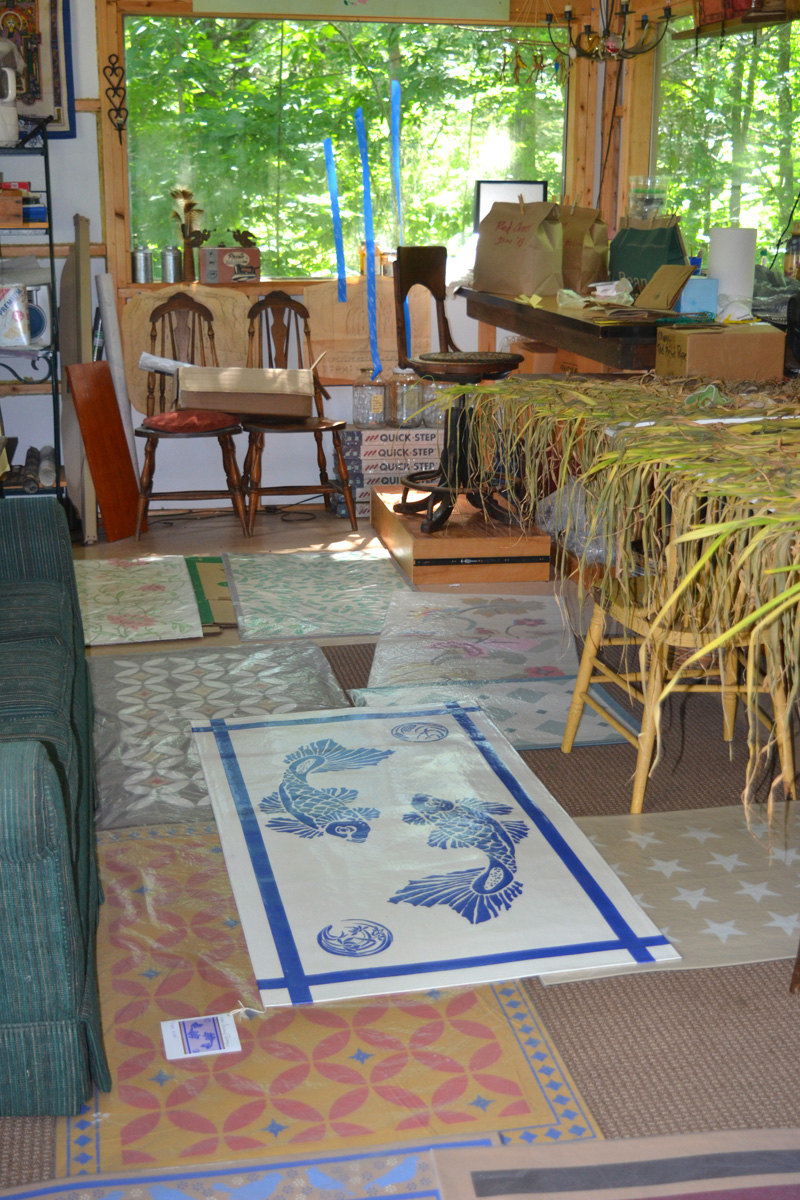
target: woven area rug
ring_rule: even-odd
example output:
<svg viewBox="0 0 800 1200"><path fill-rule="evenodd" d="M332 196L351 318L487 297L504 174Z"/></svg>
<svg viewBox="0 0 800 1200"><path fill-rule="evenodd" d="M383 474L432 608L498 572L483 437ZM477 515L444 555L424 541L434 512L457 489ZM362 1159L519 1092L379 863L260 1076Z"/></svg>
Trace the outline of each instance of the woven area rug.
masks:
<svg viewBox="0 0 800 1200"><path fill-rule="evenodd" d="M210 801L191 735L191 718L216 718L349 706L322 651L311 642L289 641L268 646L188 650L166 654L104 655L89 659L95 706L94 740L99 796L96 824L100 829L209 818Z"/></svg>
<svg viewBox="0 0 800 1200"><path fill-rule="evenodd" d="M386 550L364 549L223 556L241 637L242 641L301 636L369 635L380 632L392 594L412 587Z"/></svg>
<svg viewBox="0 0 800 1200"><path fill-rule="evenodd" d="M785 1129L598 1142L570 1148L568 1154L556 1146L497 1150L489 1148L435 1151L433 1156L444 1200L491 1200L494 1196L518 1200L533 1196L568 1196L573 1200L647 1200L652 1197L687 1200L691 1197L708 1196L723 1200L795 1200L800 1193L800 1130Z"/></svg>
<svg viewBox="0 0 800 1200"><path fill-rule="evenodd" d="M647 961L676 954L606 864L477 707L453 702L416 709L353 709L249 721L231 720L192 726L263 1003L292 1004L446 985L478 983L592 964Z"/></svg>
<svg viewBox="0 0 800 1200"><path fill-rule="evenodd" d="M86 645L109 645L203 637L202 626L193 587L184 558L179 555L136 559L76 560L75 567Z"/></svg>
<svg viewBox="0 0 800 1200"><path fill-rule="evenodd" d="M454 596L417 593L394 597L388 609L383 630L376 648L368 684L369 688L423 683L478 682L574 677L578 669L578 659L573 638L564 613L555 596Z"/></svg>
<svg viewBox="0 0 800 1200"><path fill-rule="evenodd" d="M800 905L798 865L800 861L800 818L796 802L778 808L771 826L757 808L748 822L742 805L671 813L582 818L576 822L681 954L680 958L644 969L665 969L722 966L795 957L800 936ZM587 974L551 974L548 983L585 978ZM597 975L620 973L615 969L597 971Z"/></svg>
<svg viewBox="0 0 800 1200"><path fill-rule="evenodd" d="M346 1200L357 1197L392 1197L396 1200L413 1196L439 1200L440 1194L431 1151L422 1145L390 1151L381 1150L322 1156L311 1153L297 1157L231 1162L207 1167L147 1168L64 1180L0 1193L4 1200L92 1200L264 1200ZM465 1143L470 1146L495 1142L491 1136Z"/></svg>
<svg viewBox="0 0 800 1200"><path fill-rule="evenodd" d="M350 694L356 706L376 706L409 707L420 704L465 699L477 703L516 749L525 750L560 747L565 731L568 712L576 680L575 675L537 680L512 680L487 683L442 683L358 689L352 689ZM586 704L577 732L575 746L615 744L626 740ZM635 734L639 732L640 722L602 687L591 685L592 696Z"/></svg>
<svg viewBox="0 0 800 1200"><path fill-rule="evenodd" d="M98 949L104 1034L115 1088L76 1118L58 1120L58 1175L250 1159L304 1152L329 1155L402 1142L470 1140L497 1131L507 1143L593 1138L598 1134L524 992L515 984L262 1012L216 830L213 826L160 827L98 834L99 861L106 902L101 908ZM165 1060L160 1031L161 1020L243 1010L237 1021L242 1052L175 1062Z"/></svg>

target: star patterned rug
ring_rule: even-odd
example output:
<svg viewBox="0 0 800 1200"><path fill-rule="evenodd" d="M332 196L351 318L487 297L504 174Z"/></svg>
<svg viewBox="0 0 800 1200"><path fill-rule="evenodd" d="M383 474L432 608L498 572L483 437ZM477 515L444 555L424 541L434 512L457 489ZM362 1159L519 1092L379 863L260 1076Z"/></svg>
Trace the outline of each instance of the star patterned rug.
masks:
<svg viewBox="0 0 800 1200"><path fill-rule="evenodd" d="M575 821L679 952L681 959L647 966L643 969L678 969L714 967L795 957L800 937L800 818L796 801L777 809L771 825L759 809L754 809L749 822L741 805L637 815L579 818ZM587 974L550 975L544 982L587 978ZM623 974L622 968L588 974Z"/></svg>

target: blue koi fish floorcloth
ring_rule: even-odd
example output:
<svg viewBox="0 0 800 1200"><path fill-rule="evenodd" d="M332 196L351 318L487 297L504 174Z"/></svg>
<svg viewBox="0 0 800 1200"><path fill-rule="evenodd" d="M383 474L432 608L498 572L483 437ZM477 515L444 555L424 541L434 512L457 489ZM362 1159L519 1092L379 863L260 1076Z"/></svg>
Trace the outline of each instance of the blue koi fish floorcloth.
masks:
<svg viewBox="0 0 800 1200"><path fill-rule="evenodd" d="M196 722L193 729L262 1002L273 1006L487 982L583 967L658 961L679 957L598 853L477 705L450 701L411 710L364 708L273 717Z"/></svg>

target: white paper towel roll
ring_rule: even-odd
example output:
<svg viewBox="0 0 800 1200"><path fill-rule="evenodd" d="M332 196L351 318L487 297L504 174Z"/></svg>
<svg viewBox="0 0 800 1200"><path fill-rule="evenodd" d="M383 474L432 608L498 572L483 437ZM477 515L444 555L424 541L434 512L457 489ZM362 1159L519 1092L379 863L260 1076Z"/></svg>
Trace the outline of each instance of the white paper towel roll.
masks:
<svg viewBox="0 0 800 1200"><path fill-rule="evenodd" d="M757 238L757 230L753 228L725 227L711 228L708 265L708 276L719 280L717 314L732 304L742 304L749 310L752 304Z"/></svg>

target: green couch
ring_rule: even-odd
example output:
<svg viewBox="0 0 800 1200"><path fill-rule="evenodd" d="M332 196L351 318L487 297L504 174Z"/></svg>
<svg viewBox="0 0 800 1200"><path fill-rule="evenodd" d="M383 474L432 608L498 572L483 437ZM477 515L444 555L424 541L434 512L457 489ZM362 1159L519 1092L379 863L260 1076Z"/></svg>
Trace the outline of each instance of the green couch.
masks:
<svg viewBox="0 0 800 1200"><path fill-rule="evenodd" d="M0 500L0 891L0 1115L74 1115L90 1097L94 1086L109 1090L110 1077L102 1045L95 967L95 937L100 896L94 845L95 791L92 746L92 703L69 533L64 511L52 496Z"/></svg>

